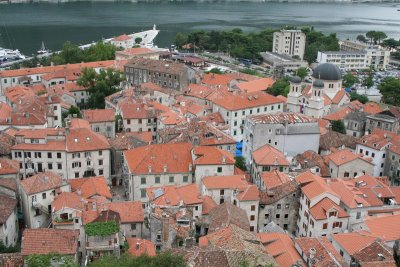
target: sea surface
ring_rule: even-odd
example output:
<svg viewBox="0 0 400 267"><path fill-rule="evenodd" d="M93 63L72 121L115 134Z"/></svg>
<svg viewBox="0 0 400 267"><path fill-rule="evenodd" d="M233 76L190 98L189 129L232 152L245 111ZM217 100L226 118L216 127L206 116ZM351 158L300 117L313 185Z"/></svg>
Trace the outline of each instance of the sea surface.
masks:
<svg viewBox="0 0 400 267"><path fill-rule="evenodd" d="M141 3L119 2L89 2L0 4L0 47L19 49L28 56L40 48L42 40L52 50L59 50L64 42L68 40L78 44L84 44L104 38L109 38L124 33L129 33L151 29L155 23L160 32L155 43L160 47L167 47L172 43L177 32L189 32L197 29L212 30L230 29L239 27L246 31L256 31L266 28L275 28L287 25L304 26L313 26L318 30L328 33L335 32L341 38L347 38L354 39L358 34L373 30L385 31L390 37L400 39L400 3L291 3L251 2L239 2L219 1L215 2L169 2Z"/></svg>

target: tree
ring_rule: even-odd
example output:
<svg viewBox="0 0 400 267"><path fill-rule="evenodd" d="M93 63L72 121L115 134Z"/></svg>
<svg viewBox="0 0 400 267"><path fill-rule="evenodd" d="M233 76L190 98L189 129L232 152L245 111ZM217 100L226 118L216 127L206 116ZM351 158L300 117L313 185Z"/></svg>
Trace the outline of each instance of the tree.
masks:
<svg viewBox="0 0 400 267"><path fill-rule="evenodd" d="M136 37L135 39L135 43L138 44L140 44L141 43L143 39L140 37Z"/></svg>
<svg viewBox="0 0 400 267"><path fill-rule="evenodd" d="M369 31L366 33L366 37L370 39L370 43L372 44L375 40L375 35L376 31Z"/></svg>
<svg viewBox="0 0 400 267"><path fill-rule="evenodd" d="M362 85L367 87L368 88L372 87L374 84L372 72L368 75L368 76L364 78Z"/></svg>
<svg viewBox="0 0 400 267"><path fill-rule="evenodd" d="M223 74L223 72L218 68L212 68L209 72L209 73L218 74Z"/></svg>
<svg viewBox="0 0 400 267"><path fill-rule="evenodd" d="M370 43L376 43L374 44L380 43L383 39L387 38L387 37L386 33L379 31L370 31L366 33L366 36L370 39Z"/></svg>
<svg viewBox="0 0 400 267"><path fill-rule="evenodd" d="M300 77L302 80L308 75L308 71L307 68L303 67L301 67L296 70L296 75Z"/></svg>
<svg viewBox="0 0 400 267"><path fill-rule="evenodd" d="M92 267L107 267L111 266L126 267L161 267L159 266L168 267L185 267L186 265L184 259L180 256L173 255L167 252L164 252L151 257L146 254L142 254L141 256L132 256L128 254L124 254L118 258L114 256L105 256L93 262L88 266Z"/></svg>
<svg viewBox="0 0 400 267"><path fill-rule="evenodd" d="M20 251L20 247L18 245L14 246L5 246L3 242L0 239L0 253L13 253L18 252Z"/></svg>
<svg viewBox="0 0 400 267"><path fill-rule="evenodd" d="M244 171L246 171L247 170L245 162L245 158L242 156L236 156L235 159L235 166L240 169Z"/></svg>
<svg viewBox="0 0 400 267"><path fill-rule="evenodd" d="M398 41L392 38L388 38L390 39L383 40L382 44L385 46L393 49L399 47L400 45L400 41Z"/></svg>
<svg viewBox="0 0 400 267"><path fill-rule="evenodd" d="M386 33L380 31L376 31L378 32L375 32L375 38L378 44L380 44L382 40L386 39L387 37Z"/></svg>
<svg viewBox="0 0 400 267"><path fill-rule="evenodd" d="M53 266L51 262L56 262L58 267L76 267L80 266L76 264L71 256L55 254L47 254L43 255L31 254L33 255L29 255L26 259L27 265L29 267L44 267Z"/></svg>
<svg viewBox="0 0 400 267"><path fill-rule="evenodd" d="M355 84L359 82L359 79L351 73L349 72L347 73L343 76L343 80L342 82L344 87L349 88L353 86Z"/></svg>
<svg viewBox="0 0 400 267"><path fill-rule="evenodd" d="M180 48L187 43L188 38L187 35L186 35L182 33L178 32L175 37L175 45L179 48Z"/></svg>
<svg viewBox="0 0 400 267"><path fill-rule="evenodd" d="M66 41L63 45L61 52L59 53L59 57L57 61L61 61L56 63L65 64L79 63L83 61L82 51L77 45L70 43L72 42Z"/></svg>
<svg viewBox="0 0 400 267"><path fill-rule="evenodd" d="M344 124L343 121L339 120L334 120L336 121L331 121L332 130L343 134L346 134L346 129Z"/></svg>
<svg viewBox="0 0 400 267"><path fill-rule="evenodd" d="M397 106L400 106L400 79L392 77L386 77L379 86L380 93L383 95L382 99L384 103Z"/></svg>
<svg viewBox="0 0 400 267"><path fill-rule="evenodd" d="M358 35L356 39L360 42L367 43L368 41L368 39L363 35Z"/></svg>
<svg viewBox="0 0 400 267"><path fill-rule="evenodd" d="M355 92L351 92L350 95L350 100L353 101L357 100L362 103L364 104L368 102L369 100L367 96L365 95L360 95Z"/></svg>
<svg viewBox="0 0 400 267"><path fill-rule="evenodd" d="M118 71L112 69L102 70L97 74L93 69L86 68L82 70L82 73L77 82L77 84L84 87L88 89L90 96L88 100L88 108L99 108L101 109L105 107L105 97L114 93L118 91L121 83L124 79L122 73Z"/></svg>
<svg viewBox="0 0 400 267"><path fill-rule="evenodd" d="M276 96L281 95L286 97L289 92L290 88L290 84L288 79L286 78L282 79L280 79L276 81L275 82L267 91L269 94Z"/></svg>

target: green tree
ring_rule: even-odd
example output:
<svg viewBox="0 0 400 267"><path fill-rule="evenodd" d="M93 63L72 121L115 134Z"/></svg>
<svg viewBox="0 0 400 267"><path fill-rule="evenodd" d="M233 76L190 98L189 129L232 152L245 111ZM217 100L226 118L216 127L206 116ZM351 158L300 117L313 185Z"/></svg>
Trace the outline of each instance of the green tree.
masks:
<svg viewBox="0 0 400 267"><path fill-rule="evenodd" d="M370 42L371 44L374 43L376 39L375 40L376 31L369 31L366 33L366 37L370 39Z"/></svg>
<svg viewBox="0 0 400 267"><path fill-rule="evenodd" d="M296 73L296 75L300 77L302 80L308 75L308 71L307 68L303 67L301 67L297 69L295 73Z"/></svg>
<svg viewBox="0 0 400 267"><path fill-rule="evenodd" d="M375 38L377 43L380 44L382 40L386 39L387 37L386 33L380 31L376 31L378 32L375 32Z"/></svg>
<svg viewBox="0 0 400 267"><path fill-rule="evenodd" d="M392 48L392 49L396 48L400 46L400 41L398 41L392 38L387 39L383 40L382 45L386 47Z"/></svg>
<svg viewBox="0 0 400 267"><path fill-rule="evenodd" d="M115 132L121 132L122 130L121 124L122 122L122 116L119 114L118 113L115 117Z"/></svg>
<svg viewBox="0 0 400 267"><path fill-rule="evenodd" d="M20 249L19 245L13 246L5 246L1 240L0 241L0 253L12 253L19 252L20 250Z"/></svg>
<svg viewBox="0 0 400 267"><path fill-rule="evenodd" d="M152 257L145 254L138 256L132 256L128 254L124 254L118 258L114 256L106 256L99 259L89 264L90 267L107 267L111 266L126 267L161 267L159 266L168 267L185 267L186 265L184 259L180 256L176 256L166 252L164 252Z"/></svg>
<svg viewBox="0 0 400 267"><path fill-rule="evenodd" d="M342 82L344 87L348 88L353 86L355 84L359 82L358 78L351 73L349 72L347 73L343 76L343 80Z"/></svg>
<svg viewBox="0 0 400 267"><path fill-rule="evenodd" d="M397 106L400 106L400 79L392 77L386 77L379 86L380 93L383 95L382 99L384 103Z"/></svg>
<svg viewBox="0 0 400 267"><path fill-rule="evenodd" d="M187 35L186 35L182 33L178 32L175 37L175 45L179 48L180 48L187 43L188 38Z"/></svg>
<svg viewBox="0 0 400 267"><path fill-rule="evenodd" d="M64 127L65 125L65 119L69 116L73 117L74 115L78 118L82 118L82 116L81 112L79 108L74 106L71 106L67 112L62 113L62 123Z"/></svg>
<svg viewBox="0 0 400 267"><path fill-rule="evenodd" d="M372 72L368 75L368 76L364 78L362 85L367 87L368 88L372 87L374 84Z"/></svg>
<svg viewBox="0 0 400 267"><path fill-rule="evenodd" d="M245 158L242 156L236 156L235 159L235 166L240 169L244 171L246 171L247 170L245 162Z"/></svg>
<svg viewBox="0 0 400 267"><path fill-rule="evenodd" d="M60 53L59 54L60 59L58 59L62 62L56 62L58 63L65 64L69 63L70 64L75 63L79 63L83 61L83 59L82 50L76 45L68 41L69 42L65 42Z"/></svg>
<svg viewBox="0 0 400 267"><path fill-rule="evenodd" d="M344 124L343 121L339 120L334 120L336 121L331 121L332 130L343 134L346 134L346 129Z"/></svg>
<svg viewBox="0 0 400 267"><path fill-rule="evenodd" d="M223 72L218 68L212 68L209 72L209 73L218 74L223 74Z"/></svg>
<svg viewBox="0 0 400 267"><path fill-rule="evenodd" d="M115 52L118 50L117 47L109 43L99 42L97 42L97 43L84 50L80 50L82 51L82 57L83 61L87 62L100 61L111 60L115 59Z"/></svg>
<svg viewBox="0 0 400 267"><path fill-rule="evenodd" d="M102 70L97 74L93 69L86 68L82 70L82 73L77 82L77 84L86 88L87 88L90 94L88 101L88 108L99 108L101 109L105 107L105 97L110 95L118 91L121 83L124 79L122 73L118 71L112 69Z"/></svg>
<svg viewBox="0 0 400 267"><path fill-rule="evenodd" d="M356 39L360 42L367 43L368 41L368 39L363 35L358 35Z"/></svg>
<svg viewBox="0 0 400 267"><path fill-rule="evenodd" d="M276 96L281 95L286 97L289 92L290 88L290 84L288 79L286 78L282 79L280 79L276 81L275 82L267 91L269 94Z"/></svg>
<svg viewBox="0 0 400 267"><path fill-rule="evenodd" d="M32 254L34 255L29 255L26 259L26 260L28 267L47 267L52 266L51 262L55 262L59 264L56 266L63 267L78 267L79 265L75 263L73 258L71 256L55 254L48 254L42 255Z"/></svg>
<svg viewBox="0 0 400 267"><path fill-rule="evenodd" d="M365 95L360 95L355 92L351 92L350 95L350 100L352 101L357 100L364 104L368 102L369 100L367 96Z"/></svg>
<svg viewBox="0 0 400 267"><path fill-rule="evenodd" d="M136 37L135 39L135 43L138 44L140 44L141 43L143 39L140 37Z"/></svg>

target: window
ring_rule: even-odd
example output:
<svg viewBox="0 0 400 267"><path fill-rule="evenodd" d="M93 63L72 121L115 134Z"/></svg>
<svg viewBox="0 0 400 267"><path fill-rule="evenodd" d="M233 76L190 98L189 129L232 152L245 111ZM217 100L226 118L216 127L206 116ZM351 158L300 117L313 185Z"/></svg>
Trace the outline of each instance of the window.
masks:
<svg viewBox="0 0 400 267"><path fill-rule="evenodd" d="M48 169L51 170L53 169L53 167L52 163L48 163Z"/></svg>
<svg viewBox="0 0 400 267"><path fill-rule="evenodd" d="M61 153L59 151L57 154L57 158L61 158Z"/></svg>
<svg viewBox="0 0 400 267"><path fill-rule="evenodd" d="M281 209L281 204L277 204L277 209Z"/></svg>
<svg viewBox="0 0 400 267"><path fill-rule="evenodd" d="M323 225L323 229L327 229L328 225L328 223L324 223Z"/></svg>
<svg viewBox="0 0 400 267"><path fill-rule="evenodd" d="M329 212L329 217L336 216L337 216L337 211L333 211Z"/></svg>
<svg viewBox="0 0 400 267"><path fill-rule="evenodd" d="M224 189L221 189L220 191L220 195L223 196L224 194Z"/></svg>
<svg viewBox="0 0 400 267"><path fill-rule="evenodd" d="M183 182L188 182L188 176L183 176Z"/></svg>
<svg viewBox="0 0 400 267"><path fill-rule="evenodd" d="M104 172L103 169L99 169L99 175L103 175Z"/></svg>
<svg viewBox="0 0 400 267"><path fill-rule="evenodd" d="M60 171L62 168L62 164L61 163L57 163L57 166Z"/></svg>
<svg viewBox="0 0 400 267"><path fill-rule="evenodd" d="M174 183L174 176L170 176L169 179L169 183Z"/></svg>
<svg viewBox="0 0 400 267"><path fill-rule="evenodd" d="M253 232L254 230L254 226L250 226L250 231Z"/></svg>
<svg viewBox="0 0 400 267"><path fill-rule="evenodd" d="M102 156L102 152L104 151L100 150L99 152L99 156Z"/></svg>
<svg viewBox="0 0 400 267"><path fill-rule="evenodd" d="M250 217L250 221L254 221L255 219L255 215L251 215Z"/></svg>
<svg viewBox="0 0 400 267"><path fill-rule="evenodd" d="M87 166L91 166L91 161L87 161Z"/></svg>
<svg viewBox="0 0 400 267"><path fill-rule="evenodd" d="M141 177L141 184L146 184L146 177Z"/></svg>
<svg viewBox="0 0 400 267"><path fill-rule="evenodd" d="M276 214L276 219L279 219L280 218L280 214Z"/></svg>
<svg viewBox="0 0 400 267"><path fill-rule="evenodd" d="M268 219L269 218L269 214L265 214L265 219Z"/></svg>
<svg viewBox="0 0 400 267"><path fill-rule="evenodd" d="M131 225L131 230L136 230L136 224L134 223L132 224Z"/></svg>
<svg viewBox="0 0 400 267"><path fill-rule="evenodd" d="M101 158L99 161L99 165L103 165L103 160Z"/></svg>
<svg viewBox="0 0 400 267"><path fill-rule="evenodd" d="M251 211L255 211L255 205L251 205Z"/></svg>
<svg viewBox="0 0 400 267"><path fill-rule="evenodd" d="M144 189L142 189L140 190L141 194L141 198L145 198L146 196L146 190Z"/></svg>
<svg viewBox="0 0 400 267"><path fill-rule="evenodd" d="M42 199L46 199L46 193L42 193Z"/></svg>
<svg viewBox="0 0 400 267"><path fill-rule="evenodd" d="M160 183L160 177L158 176L155 177L155 182L156 184Z"/></svg>
<svg viewBox="0 0 400 267"><path fill-rule="evenodd" d="M284 217L285 218L287 219L288 218L288 214L285 214Z"/></svg>
<svg viewBox="0 0 400 267"><path fill-rule="evenodd" d="M360 219L361 217L361 212L357 212L356 217L356 219Z"/></svg>
<svg viewBox="0 0 400 267"><path fill-rule="evenodd" d="M375 157L375 153L371 153L371 157L374 158Z"/></svg>
<svg viewBox="0 0 400 267"><path fill-rule="evenodd" d="M222 167L218 167L217 170L218 173L221 173L222 171Z"/></svg>
<svg viewBox="0 0 400 267"><path fill-rule="evenodd" d="M75 172L75 178L79 178L79 172Z"/></svg>
<svg viewBox="0 0 400 267"><path fill-rule="evenodd" d="M345 172L344 175L344 177L349 177L349 172Z"/></svg>
<svg viewBox="0 0 400 267"><path fill-rule="evenodd" d="M47 155L48 158L52 158L52 153L50 152L48 152Z"/></svg>
<svg viewBox="0 0 400 267"><path fill-rule="evenodd" d="M127 124L129 125L131 123L129 118L128 120L127 118Z"/></svg>

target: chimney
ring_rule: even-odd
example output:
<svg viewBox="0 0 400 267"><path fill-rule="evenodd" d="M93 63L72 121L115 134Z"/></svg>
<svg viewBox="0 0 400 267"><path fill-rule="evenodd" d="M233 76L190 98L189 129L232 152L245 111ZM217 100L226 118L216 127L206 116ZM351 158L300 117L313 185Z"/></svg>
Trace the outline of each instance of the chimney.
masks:
<svg viewBox="0 0 400 267"><path fill-rule="evenodd" d="M148 165L148 173L151 173L152 171L152 166L150 165Z"/></svg>
<svg viewBox="0 0 400 267"><path fill-rule="evenodd" d="M311 260L315 258L316 253L316 249L312 247L311 249L310 247L309 254L310 254L309 257Z"/></svg>
<svg viewBox="0 0 400 267"><path fill-rule="evenodd" d="M376 256L378 256L378 259L376 260L380 261L384 261L385 259L384 255L380 253Z"/></svg>
<svg viewBox="0 0 400 267"><path fill-rule="evenodd" d="M189 172L192 172L192 169L193 167L191 163L189 165Z"/></svg>
<svg viewBox="0 0 400 267"><path fill-rule="evenodd" d="M139 242L136 242L136 244L135 249L138 250L139 250L140 246Z"/></svg>
<svg viewBox="0 0 400 267"><path fill-rule="evenodd" d="M167 168L167 164L164 164L163 168L163 172L166 173L168 169Z"/></svg>
<svg viewBox="0 0 400 267"><path fill-rule="evenodd" d="M224 154L222 157L222 163L225 164L226 162L226 157Z"/></svg>

